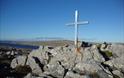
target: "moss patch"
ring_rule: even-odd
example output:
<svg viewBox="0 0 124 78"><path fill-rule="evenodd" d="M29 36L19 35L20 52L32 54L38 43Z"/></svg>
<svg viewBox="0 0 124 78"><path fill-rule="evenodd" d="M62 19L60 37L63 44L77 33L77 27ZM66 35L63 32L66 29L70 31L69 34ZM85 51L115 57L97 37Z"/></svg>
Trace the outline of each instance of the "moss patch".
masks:
<svg viewBox="0 0 124 78"><path fill-rule="evenodd" d="M113 56L112 52L110 51L104 51L104 53L105 53L107 57L109 57Z"/></svg>

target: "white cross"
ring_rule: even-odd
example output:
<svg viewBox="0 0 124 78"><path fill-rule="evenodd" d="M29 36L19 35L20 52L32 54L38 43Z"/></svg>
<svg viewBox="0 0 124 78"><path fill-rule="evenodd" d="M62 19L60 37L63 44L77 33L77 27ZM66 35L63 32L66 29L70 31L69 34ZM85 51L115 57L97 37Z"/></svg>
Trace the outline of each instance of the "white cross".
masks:
<svg viewBox="0 0 124 78"><path fill-rule="evenodd" d="M75 47L78 48L78 26L81 24L88 24L88 21L84 21L80 22L78 20L78 10L76 10L75 13L75 22L73 23L65 24L68 25L74 25L75 27L75 39L74 44L75 42Z"/></svg>

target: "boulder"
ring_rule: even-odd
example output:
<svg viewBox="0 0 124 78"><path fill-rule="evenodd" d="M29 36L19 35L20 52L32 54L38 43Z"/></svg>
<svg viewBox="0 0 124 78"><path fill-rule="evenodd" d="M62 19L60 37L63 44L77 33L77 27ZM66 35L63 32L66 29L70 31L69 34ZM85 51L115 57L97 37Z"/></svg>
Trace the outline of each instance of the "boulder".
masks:
<svg viewBox="0 0 124 78"><path fill-rule="evenodd" d="M31 66L32 72L33 73L37 75L41 74L44 70L43 68L45 63L45 61L42 56L43 48L43 46L40 46L39 49L35 50L33 50L28 56L28 60L30 68Z"/></svg>
<svg viewBox="0 0 124 78"><path fill-rule="evenodd" d="M90 49L90 47L84 49L84 51L81 47L81 50L80 50L83 58L80 60L85 62L91 60L92 59L97 62L104 62L105 61L104 57L100 54L98 49L97 49L96 45L93 45Z"/></svg>
<svg viewBox="0 0 124 78"><path fill-rule="evenodd" d="M56 61L53 61L49 63L46 67L45 69L44 67L45 71L45 72L48 76L49 74L55 77L62 78L63 78L65 70L62 66L63 65L58 64L60 63Z"/></svg>
<svg viewBox="0 0 124 78"><path fill-rule="evenodd" d="M28 58L29 65L31 68L33 73L37 75L41 75L44 71L44 66L47 65L51 57L50 51L52 51L50 50L54 48L47 46L43 47L45 46L40 46L39 49L35 50L32 51L28 56L29 60Z"/></svg>
<svg viewBox="0 0 124 78"><path fill-rule="evenodd" d="M72 46L70 47L58 47L50 51L50 52L53 56L54 57L50 60L60 61L63 66L67 69L71 69L74 65L76 56L76 53L73 51L75 51L73 47Z"/></svg>
<svg viewBox="0 0 124 78"><path fill-rule="evenodd" d="M124 57L122 56L118 58L115 58L111 60L104 62L104 64L109 65L112 69L116 69L114 68L121 70L123 70L124 66Z"/></svg>
<svg viewBox="0 0 124 78"><path fill-rule="evenodd" d="M100 54L99 50L98 50L96 45L93 45L90 50L92 55L93 55L93 59L98 62L104 62L105 61L104 57Z"/></svg>
<svg viewBox="0 0 124 78"><path fill-rule="evenodd" d="M11 67L14 68L18 65L23 65L21 66L28 65L28 61L26 61L27 57L28 56L18 56L18 57L13 59L11 63Z"/></svg>
<svg viewBox="0 0 124 78"><path fill-rule="evenodd" d="M31 56L36 57L40 60L44 60L45 64L49 63L48 62L49 59L50 61L51 53L50 52L53 48L49 46L40 46L39 49L35 50L32 51L29 55L29 57L33 57Z"/></svg>
<svg viewBox="0 0 124 78"><path fill-rule="evenodd" d="M96 78L110 78L108 72L107 74L104 70L103 72L104 68L103 70L99 65L100 64L94 63L90 63L92 62L88 63L80 63L76 64L76 65L73 70L77 73L82 74L89 75L90 78L93 78L91 77ZM109 73L110 73L110 72L109 71Z"/></svg>
<svg viewBox="0 0 124 78"><path fill-rule="evenodd" d="M112 53L116 55L117 57L124 56L124 45L117 44L119 45L116 44L112 44L110 49Z"/></svg>
<svg viewBox="0 0 124 78"><path fill-rule="evenodd" d="M45 66L41 63L43 63L43 60L40 59L40 60L36 57L32 57L34 56L30 57L29 57L28 61L30 68L31 66L32 72L33 73L37 75L41 74L43 71L43 66Z"/></svg>
<svg viewBox="0 0 124 78"><path fill-rule="evenodd" d="M112 71L114 75L114 77L119 78L124 78L123 72L122 74L119 70L115 70L113 71Z"/></svg>
<svg viewBox="0 0 124 78"><path fill-rule="evenodd" d="M76 66L72 69L75 71L79 73L85 73L90 72L91 73L99 71L97 70L101 70L101 69L98 65L94 63L95 64L89 64L92 62L88 63L83 63L85 62L76 64ZM92 69L92 70L91 71L91 69Z"/></svg>

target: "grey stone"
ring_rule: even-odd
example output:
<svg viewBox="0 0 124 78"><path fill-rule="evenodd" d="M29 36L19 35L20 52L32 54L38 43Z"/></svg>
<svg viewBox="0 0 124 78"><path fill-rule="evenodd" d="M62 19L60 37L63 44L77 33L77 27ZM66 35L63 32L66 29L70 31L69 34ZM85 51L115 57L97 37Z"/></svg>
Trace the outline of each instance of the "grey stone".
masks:
<svg viewBox="0 0 124 78"><path fill-rule="evenodd" d="M93 60L89 60L89 63L88 61L86 62L76 64L76 66L72 69L75 71L80 74L84 74L89 75L91 76L95 74L98 78L110 78L109 75L112 75L109 71L105 69L98 63Z"/></svg>
<svg viewBox="0 0 124 78"><path fill-rule="evenodd" d="M58 47L53 50L51 50L51 53L53 56L52 60L59 61L63 64L62 65L67 69L70 69L74 66L76 54L74 51L74 48L68 47Z"/></svg>
<svg viewBox="0 0 124 78"><path fill-rule="evenodd" d="M24 78L54 78L46 75L38 76L33 76L32 73L28 73Z"/></svg>
<svg viewBox="0 0 124 78"><path fill-rule="evenodd" d="M47 47L49 46L43 47L45 46L40 46L39 49L35 50L32 51L28 56L29 59L28 60L30 68L31 66L32 72L33 73L40 76L40 74L41 76L44 71L44 66L47 65L49 58L48 52L51 50Z"/></svg>
<svg viewBox="0 0 124 78"><path fill-rule="evenodd" d="M46 72L44 73L49 74L50 74L54 76L54 77L63 78L64 74L64 68L59 64L60 63L56 61L52 61L46 66L45 70Z"/></svg>
<svg viewBox="0 0 124 78"><path fill-rule="evenodd" d="M36 60L31 57L30 56L28 60L29 64L30 68L31 66L32 72L33 73L37 75L41 74L43 72L39 65L36 61ZM42 60L40 58L40 63L42 63Z"/></svg>
<svg viewBox="0 0 124 78"><path fill-rule="evenodd" d="M42 58L43 47L41 45L40 48L36 50L34 50L28 55L28 59L29 65L31 68L32 69L32 73L37 74L35 75L39 75L39 74L43 73L43 68L42 67L44 66L41 67L40 65L44 65L45 63L45 61L43 57Z"/></svg>
<svg viewBox="0 0 124 78"><path fill-rule="evenodd" d="M91 63L93 64L85 63L80 63L76 64L76 65L73 70L74 70L79 73L83 72L81 73L87 73L87 72L91 73L96 72L99 70L102 70L98 65L94 63L95 64Z"/></svg>
<svg viewBox="0 0 124 78"><path fill-rule="evenodd" d="M70 72L67 72L66 76L63 78L91 78L87 75L80 75L76 73L73 73L72 71L68 71Z"/></svg>
<svg viewBox="0 0 124 78"><path fill-rule="evenodd" d="M93 59L98 62L104 62L105 61L104 57L100 54L99 50L98 50L96 45L94 45L90 48L92 49L90 50L93 56Z"/></svg>
<svg viewBox="0 0 124 78"><path fill-rule="evenodd" d="M94 61L99 62L104 62L105 61L104 57L100 54L96 46L97 45L94 45L90 48L91 47L83 49L81 47L81 50L80 50L82 54L82 57L84 57L80 60L84 62L85 62L93 59Z"/></svg>
<svg viewBox="0 0 124 78"><path fill-rule="evenodd" d="M6 52L6 55L9 55L10 53L10 51Z"/></svg>
<svg viewBox="0 0 124 78"><path fill-rule="evenodd" d="M13 59L11 63L11 67L14 68L18 65L23 65L21 66L25 65L25 61L27 66L28 65L28 61L27 63L26 60L27 56L18 56L18 57Z"/></svg>
<svg viewBox="0 0 124 78"><path fill-rule="evenodd" d="M114 75L115 75L121 78L124 78L123 72L122 74L119 70L115 70L113 71L112 71Z"/></svg>
<svg viewBox="0 0 124 78"><path fill-rule="evenodd" d="M124 67L124 59L122 55L121 57L117 58L115 58L111 60L104 62L104 64L106 64L110 66L110 67L114 69L114 68L119 69L123 69Z"/></svg>
<svg viewBox="0 0 124 78"><path fill-rule="evenodd" d="M117 55L118 57L123 56L124 56L124 45L118 45L120 44L116 45L118 44L113 44L112 43L111 48L110 50L112 51L112 53Z"/></svg>

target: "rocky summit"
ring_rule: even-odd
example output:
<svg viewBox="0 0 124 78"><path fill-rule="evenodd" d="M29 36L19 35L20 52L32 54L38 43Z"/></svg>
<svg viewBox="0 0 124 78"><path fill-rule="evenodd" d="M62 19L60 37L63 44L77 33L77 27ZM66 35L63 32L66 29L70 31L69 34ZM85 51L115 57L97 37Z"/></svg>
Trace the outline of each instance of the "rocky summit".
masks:
<svg viewBox="0 0 124 78"><path fill-rule="evenodd" d="M75 47L70 45L54 47L48 46L40 46L39 49L31 51L29 54L25 55L20 55L14 58L11 62L11 68L16 70L16 72L23 72L24 74L23 78L124 78L124 45L118 44L110 44L104 43L102 44L93 44L89 46L82 46L79 48L79 52L75 52Z"/></svg>

